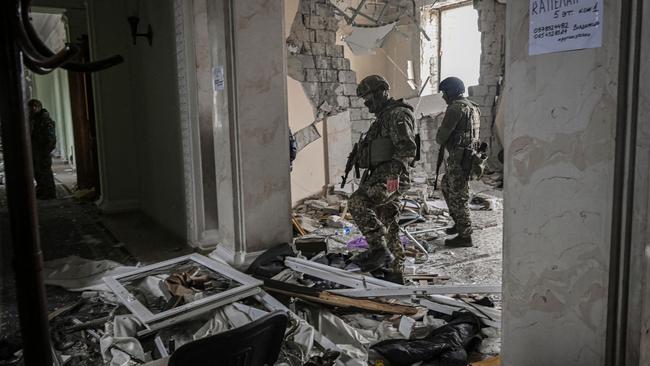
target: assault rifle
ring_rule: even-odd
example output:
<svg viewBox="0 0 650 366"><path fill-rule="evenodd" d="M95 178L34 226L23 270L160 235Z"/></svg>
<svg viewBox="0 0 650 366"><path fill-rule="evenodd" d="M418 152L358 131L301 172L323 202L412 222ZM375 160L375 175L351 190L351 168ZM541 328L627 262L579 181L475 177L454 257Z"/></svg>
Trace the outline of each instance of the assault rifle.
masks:
<svg viewBox="0 0 650 366"><path fill-rule="evenodd" d="M357 176L359 175L358 170L357 164L358 160L358 148L359 144L357 141L354 145L352 150L348 156L345 170L340 187L343 189L347 181L348 176L350 171L354 168Z"/></svg>
<svg viewBox="0 0 650 366"><path fill-rule="evenodd" d="M445 145L442 145L439 150L437 159L436 168L436 173L434 182L433 187L434 191L436 190L437 186L440 168L444 160L445 150Z"/></svg>

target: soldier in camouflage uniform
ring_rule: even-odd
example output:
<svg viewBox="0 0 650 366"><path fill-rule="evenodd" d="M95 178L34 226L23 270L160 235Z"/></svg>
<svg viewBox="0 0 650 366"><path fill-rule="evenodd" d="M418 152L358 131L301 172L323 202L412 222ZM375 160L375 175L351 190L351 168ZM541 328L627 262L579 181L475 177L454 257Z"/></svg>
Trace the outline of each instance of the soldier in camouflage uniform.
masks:
<svg viewBox="0 0 650 366"><path fill-rule="evenodd" d="M351 259L365 271L371 271L381 268L387 269L387 279L401 282L404 258L404 250L399 238L398 216L399 212L399 199L410 186L409 165L416 156L416 144L414 134L414 123L413 108L402 100L395 100L388 95L389 85L385 79L375 74L362 79L357 88L357 95L363 99L370 112L375 114L376 118L359 142L357 165L365 170L358 189L352 195L348 203L355 222L368 241L369 249Z"/></svg>
<svg viewBox="0 0 650 366"><path fill-rule="evenodd" d="M469 247L473 245L471 236L472 230L468 203L469 199L469 185L470 173L467 167L467 159L471 159L470 149L479 142L480 112L478 105L464 97L465 87L461 79L450 77L442 81L439 86L439 91L443 92L443 98L448 105L444 118L437 132L436 141L440 146L444 146L449 154L446 163L445 175L442 180L442 192L449 209L449 213L454 221L454 226L447 229L446 233L450 235L459 234L454 238L445 240L445 245L452 247Z"/></svg>
<svg viewBox="0 0 650 366"><path fill-rule="evenodd" d="M52 159L51 154L56 145L55 125L54 121L50 118L48 111L42 107L42 103L36 99L32 99L28 103L31 134L32 156L33 161L34 177L36 181L36 197L39 199L51 199L56 198L55 184L52 169Z"/></svg>

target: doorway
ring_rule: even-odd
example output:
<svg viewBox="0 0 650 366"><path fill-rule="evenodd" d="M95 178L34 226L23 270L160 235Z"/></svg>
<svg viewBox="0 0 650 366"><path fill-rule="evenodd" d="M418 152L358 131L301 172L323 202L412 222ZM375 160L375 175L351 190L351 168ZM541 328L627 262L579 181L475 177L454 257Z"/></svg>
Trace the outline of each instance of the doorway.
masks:
<svg viewBox="0 0 650 366"><path fill-rule="evenodd" d="M74 191L83 191L87 197L98 197L100 190L97 156L97 147L91 79L89 74L68 72L62 69L58 69L47 75L28 74L27 78L30 97L41 101L56 124L57 144L54 153L53 168L57 182L70 194ZM39 35L52 50L59 50L68 42L74 42L81 50L78 61L85 62L89 60L89 47L87 34L83 33L72 39L66 10L61 9L43 8L34 10L31 16L32 22Z"/></svg>

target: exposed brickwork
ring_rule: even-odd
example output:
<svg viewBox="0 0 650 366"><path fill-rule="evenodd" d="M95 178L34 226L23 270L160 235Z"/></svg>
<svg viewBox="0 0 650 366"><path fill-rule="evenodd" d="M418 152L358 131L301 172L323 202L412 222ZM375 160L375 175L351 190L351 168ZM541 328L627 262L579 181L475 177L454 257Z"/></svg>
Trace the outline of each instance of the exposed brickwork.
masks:
<svg viewBox="0 0 650 366"><path fill-rule="evenodd" d="M444 116L444 112L437 114L424 116L419 119L418 124L421 141L421 154L420 161L418 162L416 167L421 168L428 176L432 176L435 172L439 146L435 140L435 136Z"/></svg>
<svg viewBox="0 0 650 366"><path fill-rule="evenodd" d="M290 77L301 82L306 93L317 109L319 117L333 115L345 110L350 110L353 141L358 138L359 133L367 129L371 116L363 105L363 101L356 97L356 90L357 80L356 73L350 69L350 61L344 57L343 46L336 44L336 32L338 28L338 22L332 7L327 0L301 0L298 12L292 26L290 35L287 40L288 56L288 73Z"/></svg>
<svg viewBox="0 0 650 366"><path fill-rule="evenodd" d="M483 141L487 142L490 147L489 167L493 170L502 170L502 165L498 162L497 155L502 147L497 137L494 122L498 99L500 93L499 86L505 71L505 53L506 5L498 3L494 0L474 0L474 6L479 14L479 30L482 34L481 42L482 46L479 85L469 88L469 96L481 106L482 117L480 134Z"/></svg>

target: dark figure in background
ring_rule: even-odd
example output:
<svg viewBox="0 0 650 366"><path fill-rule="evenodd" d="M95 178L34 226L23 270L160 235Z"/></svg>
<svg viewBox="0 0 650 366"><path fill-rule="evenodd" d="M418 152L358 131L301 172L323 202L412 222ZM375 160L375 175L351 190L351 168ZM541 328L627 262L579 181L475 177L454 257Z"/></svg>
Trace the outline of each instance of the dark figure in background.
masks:
<svg viewBox="0 0 650 366"><path fill-rule="evenodd" d="M362 79L357 88L357 96L363 98L366 106L376 117L365 135L361 137L358 147L357 167L365 169L358 190L351 195L348 205L355 222L368 241L369 249L351 259L364 271L372 271L381 268L386 269L386 279L396 282L403 282L402 276L404 259L404 250L399 238L399 229L398 222L400 197L410 188L409 166L415 158L417 148L415 140L413 108L402 100L395 100L389 96L389 84L382 76L372 75Z"/></svg>
<svg viewBox="0 0 650 366"><path fill-rule="evenodd" d="M290 129L289 134L289 143L290 163L290 170L292 170L293 165L293 161L296 159L297 155L297 142Z"/></svg>
<svg viewBox="0 0 650 366"><path fill-rule="evenodd" d="M56 145L55 122L51 119L49 114L40 101L32 98L28 102L32 152L34 176L36 183L36 197L39 199L52 199L56 198L55 184L52 169L52 158L51 154Z"/></svg>
<svg viewBox="0 0 650 366"><path fill-rule="evenodd" d="M465 88L464 84L459 78L449 77L440 82L439 87L448 106L443 120L437 132L436 141L440 146L444 146L449 155L446 161L445 175L442 179L442 192L449 209L449 213L454 221L454 226L446 229L446 233L450 235L459 234L454 238L445 240L445 245L451 247L469 247L473 245L471 236L472 232L470 213L468 204L469 196L469 187L470 171L465 168L464 159L470 159L468 152L471 147L479 142L480 110L478 105L464 97Z"/></svg>

